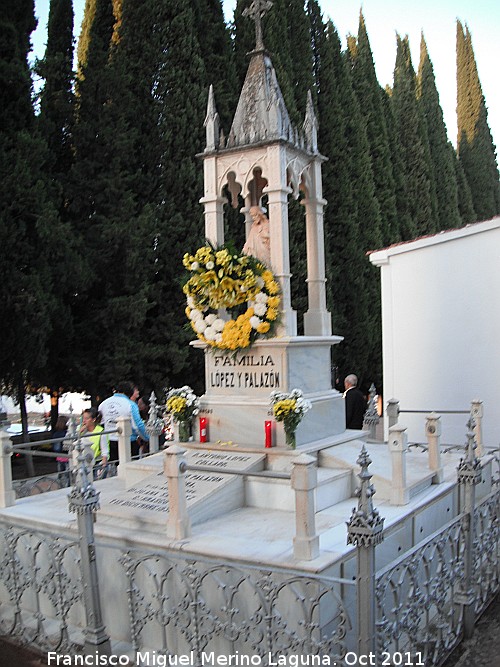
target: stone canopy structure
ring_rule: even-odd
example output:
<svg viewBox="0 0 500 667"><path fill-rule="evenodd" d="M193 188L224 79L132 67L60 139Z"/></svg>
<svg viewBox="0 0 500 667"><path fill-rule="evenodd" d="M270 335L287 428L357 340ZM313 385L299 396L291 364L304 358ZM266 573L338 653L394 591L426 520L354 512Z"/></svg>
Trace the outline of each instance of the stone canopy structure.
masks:
<svg viewBox="0 0 500 667"><path fill-rule="evenodd" d="M297 336L296 314L291 305L288 212L288 198L291 193L296 198L303 192L307 241L307 261L308 309L304 317L304 333L309 336L331 336L331 317L326 308L323 209L326 203L322 195L321 163L326 159L317 151L317 124L310 92L303 92L307 97L307 109L302 129L292 125L270 56L263 46L260 19L270 4L259 0L252 3L247 12L256 20L256 47L250 54L250 63L229 134L226 138L221 131L212 87L210 87L205 123L206 133L206 147L203 154L205 191L201 202L205 208L205 237L215 244L224 244L223 207L227 200L224 194L226 188L231 194L231 203L236 208L240 194L245 204L242 210L246 218L247 236L251 225L250 208L261 204L263 195L267 195L271 242L271 268L280 281L283 295L281 319L281 335Z"/></svg>
<svg viewBox="0 0 500 667"><path fill-rule="evenodd" d="M205 349L205 376L206 392L202 399L203 410L210 415L210 439L232 440L251 447L262 440L260 430L269 412L269 394L271 390L290 391L294 386L301 389L314 406L297 429L297 444L305 444L345 431L344 407L341 395L331 385L331 347L343 339L332 335L331 316L326 307L326 288L324 248L322 178L321 167L326 158L319 153L317 143L317 124L310 91L303 91L308 103L302 128L295 127L291 122L270 56L263 44L261 18L273 3L255 0L245 11L256 23L256 41L229 134L225 137L220 127L213 87L209 91L206 119L206 147L201 156L204 166L204 195L200 201L204 206L206 239L216 246L224 244L224 205L229 201L235 209L243 203L247 240L252 226L252 214L267 197L268 237L270 248L270 266L281 287L281 312L276 337L255 342L251 350L241 351L235 356L225 352L211 354ZM307 265L308 308L304 315L304 336L297 336L297 316L291 301L288 203L290 195L298 199L300 194L305 216ZM275 442L279 446L284 444L281 426L277 424ZM206 347L202 342L194 342L195 347Z"/></svg>

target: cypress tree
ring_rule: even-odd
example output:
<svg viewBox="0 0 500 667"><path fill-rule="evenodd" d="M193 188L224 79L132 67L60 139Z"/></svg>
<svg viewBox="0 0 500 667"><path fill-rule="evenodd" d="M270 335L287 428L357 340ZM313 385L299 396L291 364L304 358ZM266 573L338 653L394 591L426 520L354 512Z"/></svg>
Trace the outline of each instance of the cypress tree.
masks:
<svg viewBox="0 0 500 667"><path fill-rule="evenodd" d="M477 218L473 207L471 191L463 170L462 165L453 147L450 144L450 150L454 159L454 163L456 178L459 214L464 225L474 222Z"/></svg>
<svg viewBox="0 0 500 667"><path fill-rule="evenodd" d="M402 38L397 35L397 52L394 73L394 84L391 98L395 124L395 130L401 157L405 192L409 213L417 235L432 233L437 230L435 215L437 205L434 186L432 179L432 168L425 121L417 104L416 93L416 77L412 64L408 37Z"/></svg>
<svg viewBox="0 0 500 667"><path fill-rule="evenodd" d="M365 119L374 179L376 196L380 206L381 218L382 244L387 244L397 240L397 217L395 187L388 132L382 99L383 92L377 80L371 49L363 15L360 13L357 41L353 38L348 40L349 49L348 53L351 69L353 84L357 97Z"/></svg>
<svg viewBox="0 0 500 667"><path fill-rule="evenodd" d="M23 432L27 434L26 390L38 380L38 370L46 362L46 341L50 333L54 307L50 258L54 233L57 239L57 216L46 196L47 185L43 168L47 158L46 144L37 131L31 100L31 82L28 64L31 31L36 27L33 0L13 0L4 4L0 27L0 88L2 96L0 107L0 244L2 248L2 259L0 263L0 282L2 286L2 315L0 327L0 382L15 394L20 402Z"/></svg>
<svg viewBox="0 0 500 667"><path fill-rule="evenodd" d="M479 220L488 219L500 213L500 185L495 149L488 124L487 110L479 78L472 45L471 35L467 26L465 32L460 21L457 21L457 41L456 45L457 65L457 124L458 128L457 147L458 156L471 191L474 210Z"/></svg>
<svg viewBox="0 0 500 667"><path fill-rule="evenodd" d="M138 125L145 119L135 108L137 122L131 126L130 121L133 112L129 92L131 84L143 90L140 78L130 81L133 70L128 73L115 64L115 53L120 44L121 16L114 16L118 6L106 0L97 0L89 9L93 18L84 33L85 47L78 50L86 59L79 63L80 75L77 84L78 121L75 127L76 160L72 173L71 214L84 243L88 278L87 287L79 292L74 304L76 349L80 379L92 397L103 396L122 378L132 378L139 383L143 382L146 346L138 343L142 337L144 323L151 304L151 279L147 279L148 271L153 274L152 243L142 199L137 195L148 182L148 173L142 173L143 166L137 154L145 135L138 137Z"/></svg>
<svg viewBox="0 0 500 667"><path fill-rule="evenodd" d="M208 89L207 75L201 53L195 16L188 0L164 4L161 21L162 60L158 69L155 96L159 110L158 127L161 139L161 177L157 196L155 254L155 275L154 292L156 307L151 312L147 323L149 337L152 343L163 348L161 363L150 371L157 376L161 374L167 385L185 384L187 376L199 379L195 389L201 390L203 359L199 352L191 349L188 343L193 334L185 326L185 303L182 291L182 259L185 252L194 251L203 240L203 210L199 203L200 194L203 190L202 165L193 157L203 149L205 138L203 124L205 115Z"/></svg>
<svg viewBox="0 0 500 667"><path fill-rule="evenodd" d="M333 24L329 21L320 50L319 85L318 107L319 113L319 149L328 159L323 168L324 195L328 202L325 212L325 226L329 307L332 313L334 332L345 336L345 341L334 351L341 376L357 371L363 385L373 381L379 383L381 378L381 348L378 276L366 259L366 252L381 245L379 208L375 196L366 132L347 67L341 52L340 41Z"/></svg>
<svg viewBox="0 0 500 667"><path fill-rule="evenodd" d="M54 273L53 288L57 304L52 333L48 341L47 360L45 368L41 370L40 382L51 389L52 398L57 399L60 389L72 387L72 379L67 371L72 367L73 335L73 325L71 313L71 296L80 290L79 279L81 275L80 260L81 252L76 252L75 239L67 214L67 180L73 163L72 136L74 107L73 82L73 15L72 0L51 0L48 23L47 46L43 59L37 62L37 71L44 81L40 96L40 113L38 117L39 129L48 146L47 158L44 169L49 185L49 194L61 222L59 235L53 251L51 266ZM51 405L51 421L54 426L58 415L58 404L56 399Z"/></svg>
<svg viewBox="0 0 500 667"><path fill-rule="evenodd" d="M442 230L455 228L460 226L461 220L458 207L458 194L454 161L447 135L438 93L435 83L433 67L429 57L426 43L422 33L420 48L420 59L417 83L417 94L422 112L425 118L431 159L433 166L434 179L438 210L437 209L438 229Z"/></svg>
<svg viewBox="0 0 500 667"><path fill-rule="evenodd" d="M198 0L193 3L197 28L197 36L200 49L200 54L210 81L213 86L221 126L227 134L235 111L238 97L238 82L230 32L225 23L221 0Z"/></svg>

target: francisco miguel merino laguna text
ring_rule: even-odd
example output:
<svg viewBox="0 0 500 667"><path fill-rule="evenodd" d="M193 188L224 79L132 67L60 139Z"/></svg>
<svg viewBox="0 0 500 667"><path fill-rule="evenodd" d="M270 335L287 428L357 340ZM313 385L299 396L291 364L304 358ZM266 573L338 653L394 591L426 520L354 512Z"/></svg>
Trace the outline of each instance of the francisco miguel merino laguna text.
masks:
<svg viewBox="0 0 500 667"><path fill-rule="evenodd" d="M127 655L107 655L99 654L96 650L96 654L78 655L59 654L55 652L47 653L47 663L49 667L60 665L88 667L100 666L104 667L110 665L114 667L131 665ZM197 661L194 651L184 654L173 656L169 656L158 654L154 651L137 651L135 658L136 664L145 667L190 667L196 665ZM268 667L320 667L324 665L330 667L336 667L337 663L329 656L309 655L275 655L268 652L267 659ZM201 652L201 664L210 667L260 667L264 662L264 657L257 655L243 655L238 653L227 655L217 655L213 652Z"/></svg>

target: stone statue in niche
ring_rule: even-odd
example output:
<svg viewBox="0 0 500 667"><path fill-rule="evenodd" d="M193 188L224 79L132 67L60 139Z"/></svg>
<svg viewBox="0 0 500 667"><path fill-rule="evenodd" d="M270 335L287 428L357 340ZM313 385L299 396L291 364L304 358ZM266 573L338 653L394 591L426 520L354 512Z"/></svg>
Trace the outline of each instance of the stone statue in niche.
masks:
<svg viewBox="0 0 500 667"><path fill-rule="evenodd" d="M267 266L270 267L270 239L269 220L265 214L259 206L252 206L250 209L250 215L252 219L252 223L247 240L243 248L243 253L254 256Z"/></svg>

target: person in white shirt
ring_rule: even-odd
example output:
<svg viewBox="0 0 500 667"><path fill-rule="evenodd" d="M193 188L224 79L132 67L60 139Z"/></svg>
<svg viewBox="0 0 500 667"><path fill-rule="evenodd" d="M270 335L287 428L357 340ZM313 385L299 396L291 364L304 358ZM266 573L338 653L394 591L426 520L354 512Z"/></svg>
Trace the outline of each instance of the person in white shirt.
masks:
<svg viewBox="0 0 500 667"><path fill-rule="evenodd" d="M115 392L112 396L106 399L100 404L98 409L102 416L102 420L105 432L116 429L118 417L126 417L130 419L132 428L131 443L131 449L132 457L137 456L139 452L138 436L145 441L149 441L149 436L146 430L144 422L141 417L138 406L134 399L138 398L139 390L132 382L125 381L117 384ZM110 448L110 461L118 461L118 434L109 434Z"/></svg>

